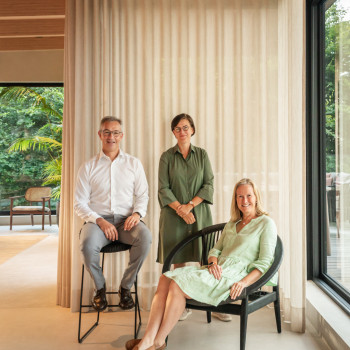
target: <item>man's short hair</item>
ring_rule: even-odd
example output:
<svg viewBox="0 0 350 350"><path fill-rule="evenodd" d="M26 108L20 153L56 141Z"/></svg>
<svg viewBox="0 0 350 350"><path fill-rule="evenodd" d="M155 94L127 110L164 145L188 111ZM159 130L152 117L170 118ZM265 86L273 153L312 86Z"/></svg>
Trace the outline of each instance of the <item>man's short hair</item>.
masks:
<svg viewBox="0 0 350 350"><path fill-rule="evenodd" d="M101 129L103 124L107 122L118 122L122 127L122 120L116 117L112 116L107 116L103 118L102 119L100 123L100 129Z"/></svg>

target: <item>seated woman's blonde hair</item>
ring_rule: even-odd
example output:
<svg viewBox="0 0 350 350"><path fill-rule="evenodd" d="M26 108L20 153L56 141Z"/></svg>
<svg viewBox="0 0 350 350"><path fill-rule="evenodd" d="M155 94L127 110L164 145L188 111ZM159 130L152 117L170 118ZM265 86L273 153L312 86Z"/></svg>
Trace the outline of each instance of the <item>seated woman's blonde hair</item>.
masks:
<svg viewBox="0 0 350 350"><path fill-rule="evenodd" d="M261 199L261 195L259 190L255 183L250 179L248 178L244 178L239 181L236 184L234 188L233 193L231 207L231 221L233 222L237 222L241 220L242 218L242 213L238 208L236 199L238 187L242 185L248 185L252 186L253 191L256 197L257 202L256 203L256 215L259 216L264 215L268 215L268 213L263 209Z"/></svg>

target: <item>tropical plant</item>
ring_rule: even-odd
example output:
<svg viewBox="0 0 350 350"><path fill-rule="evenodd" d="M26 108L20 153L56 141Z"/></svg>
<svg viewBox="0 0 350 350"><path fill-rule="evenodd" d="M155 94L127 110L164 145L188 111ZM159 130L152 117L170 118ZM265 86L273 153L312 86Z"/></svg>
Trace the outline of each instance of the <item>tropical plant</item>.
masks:
<svg viewBox="0 0 350 350"><path fill-rule="evenodd" d="M18 138L12 143L8 149L9 153L18 151L23 152L30 150L44 152L48 155L50 160L45 162L43 174L45 177L42 185L54 185L53 194L53 198L59 198L60 194L61 186L62 147L62 111L55 104L51 102L42 94L32 88L16 86L12 86L3 88L0 93L0 100L7 102L11 101L16 103L29 104L32 109L40 111L47 118L47 123L38 129L37 134L33 136L28 135Z"/></svg>

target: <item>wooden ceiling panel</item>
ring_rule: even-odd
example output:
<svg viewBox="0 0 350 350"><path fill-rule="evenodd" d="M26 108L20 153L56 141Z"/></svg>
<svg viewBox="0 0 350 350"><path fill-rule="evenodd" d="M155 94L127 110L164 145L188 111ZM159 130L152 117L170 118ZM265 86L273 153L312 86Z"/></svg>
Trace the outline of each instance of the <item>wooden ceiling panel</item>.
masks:
<svg viewBox="0 0 350 350"><path fill-rule="evenodd" d="M60 16L65 14L65 0L0 0L0 18L3 19L6 17L17 17L26 16L24 17L32 16L36 17L55 16Z"/></svg>
<svg viewBox="0 0 350 350"><path fill-rule="evenodd" d="M0 51L19 50L45 50L60 49L64 49L64 37L45 37L41 38L0 38Z"/></svg>
<svg viewBox="0 0 350 350"><path fill-rule="evenodd" d="M43 36L49 36L64 35L64 19L28 19L24 20L0 20L0 37L14 37Z"/></svg>
<svg viewBox="0 0 350 350"><path fill-rule="evenodd" d="M40 50L63 49L64 45L65 0L0 0L0 51L17 50Z"/></svg>

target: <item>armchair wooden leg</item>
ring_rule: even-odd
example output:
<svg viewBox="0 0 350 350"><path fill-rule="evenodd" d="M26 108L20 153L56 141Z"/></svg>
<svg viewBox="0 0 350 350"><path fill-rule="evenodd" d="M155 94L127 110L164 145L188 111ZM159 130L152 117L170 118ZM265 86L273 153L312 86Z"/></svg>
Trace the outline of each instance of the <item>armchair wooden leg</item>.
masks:
<svg viewBox="0 0 350 350"><path fill-rule="evenodd" d="M31 214L31 223L33 227L34 225L33 214L32 216Z"/></svg>
<svg viewBox="0 0 350 350"><path fill-rule="evenodd" d="M49 214L49 221L50 227L52 225L51 220L51 211Z"/></svg>
<svg viewBox="0 0 350 350"><path fill-rule="evenodd" d="M276 293L277 298L276 299L274 302L274 307L276 322L277 329L278 333L281 333L281 323L280 306L279 290L279 286L277 285L278 286L274 286L273 289Z"/></svg>
<svg viewBox="0 0 350 350"><path fill-rule="evenodd" d="M44 230L44 224L45 218L45 214L42 214L42 230Z"/></svg>
<svg viewBox="0 0 350 350"><path fill-rule="evenodd" d="M240 350L245 350L246 338L247 328L248 308L248 300L243 298L241 306L240 325Z"/></svg>
<svg viewBox="0 0 350 350"><path fill-rule="evenodd" d="M10 230L12 230L12 225L13 221L11 220L13 220L12 211L10 214Z"/></svg>

